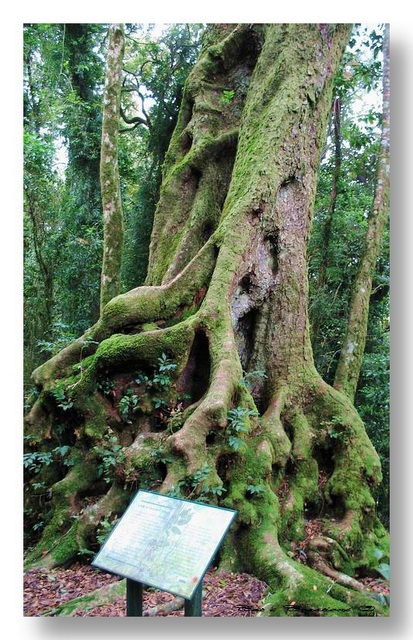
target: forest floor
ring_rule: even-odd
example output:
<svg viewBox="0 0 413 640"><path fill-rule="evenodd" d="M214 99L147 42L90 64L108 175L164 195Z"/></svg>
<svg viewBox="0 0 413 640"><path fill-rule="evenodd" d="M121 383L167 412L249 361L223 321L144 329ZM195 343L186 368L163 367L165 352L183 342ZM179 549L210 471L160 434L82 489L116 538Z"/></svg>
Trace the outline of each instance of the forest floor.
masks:
<svg viewBox="0 0 413 640"><path fill-rule="evenodd" d="M54 617L56 608L71 599L85 595L119 580L117 577L100 571L88 565L76 563L71 568L51 571L40 569L31 569L24 575L24 616L29 617L47 616ZM211 568L205 576L203 583L204 594L201 613L205 617L254 617L258 614L267 585L263 582L245 573L232 573L228 571L217 571ZM144 613L161 617L172 616L184 616L184 609L164 611L166 607L176 602L176 598L170 594L152 589L143 591ZM118 596L111 603L84 606L73 613L73 617L126 617L126 602L125 597ZM385 595L389 593L388 582L371 578L360 579L369 591Z"/></svg>
<svg viewBox="0 0 413 640"><path fill-rule="evenodd" d="M119 579L115 576L105 573L86 565L78 563L68 569L51 571L40 569L32 569L27 571L24 577L24 616L54 616L53 610L68 600L84 595ZM208 617L250 617L255 616L267 586L265 583L245 573L232 573L228 571L209 570L204 578L203 585L204 594L202 606L202 615ZM151 615L162 616L184 616L183 609L172 611L159 610L152 614L153 608L176 602L176 597L168 593L150 589L144 591L143 598L144 615L151 608ZM99 617L126 617L126 601L124 597L118 597L112 602L105 605L99 605L92 608L85 607L72 614L76 617L90 616Z"/></svg>

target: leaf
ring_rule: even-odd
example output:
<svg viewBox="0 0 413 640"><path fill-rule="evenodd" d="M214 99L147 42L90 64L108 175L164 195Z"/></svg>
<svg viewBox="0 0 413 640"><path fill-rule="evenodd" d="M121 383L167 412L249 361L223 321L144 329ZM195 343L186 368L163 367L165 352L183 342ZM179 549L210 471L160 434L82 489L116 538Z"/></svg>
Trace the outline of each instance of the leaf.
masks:
<svg viewBox="0 0 413 640"><path fill-rule="evenodd" d="M229 436L228 441L229 446L237 452L244 443L241 439L235 436Z"/></svg>
<svg viewBox="0 0 413 640"><path fill-rule="evenodd" d="M62 457L66 457L65 456L68 452L70 449L71 448L67 445L64 445L60 447L56 447L54 450L56 453Z"/></svg>
<svg viewBox="0 0 413 640"><path fill-rule="evenodd" d="M260 494L265 493L266 490L264 486L260 485L247 485L247 492L253 495L258 494L256 495Z"/></svg>

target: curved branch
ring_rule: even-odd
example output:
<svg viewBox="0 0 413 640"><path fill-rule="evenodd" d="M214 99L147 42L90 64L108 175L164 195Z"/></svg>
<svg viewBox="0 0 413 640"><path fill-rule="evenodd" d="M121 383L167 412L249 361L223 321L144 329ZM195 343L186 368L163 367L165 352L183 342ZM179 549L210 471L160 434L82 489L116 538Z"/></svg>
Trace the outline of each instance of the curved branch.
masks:
<svg viewBox="0 0 413 640"><path fill-rule="evenodd" d="M131 118L127 117L121 105L120 110L120 114L122 118L126 124L133 124L136 126L140 124L142 124L149 127L149 126L148 122L144 119L138 116L133 117ZM132 129L127 129L130 130Z"/></svg>
<svg viewBox="0 0 413 640"><path fill-rule="evenodd" d="M114 298L104 307L101 318L84 334L38 368L32 373L32 378L36 385L41 386L47 384L55 377L60 377L66 372L71 372L71 367L85 357L91 355L96 351L98 344L116 332L120 332L131 325L135 326L149 321L166 320L171 317L182 306L200 305L196 301L202 287L207 286L215 266L215 258L213 254L213 243L212 238L176 277L166 285L139 287Z"/></svg>

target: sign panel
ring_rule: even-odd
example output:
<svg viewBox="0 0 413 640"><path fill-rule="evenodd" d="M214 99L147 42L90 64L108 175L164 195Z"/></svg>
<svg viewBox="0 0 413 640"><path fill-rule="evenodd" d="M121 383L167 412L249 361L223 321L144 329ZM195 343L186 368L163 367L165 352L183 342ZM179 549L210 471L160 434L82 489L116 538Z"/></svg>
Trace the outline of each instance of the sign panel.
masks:
<svg viewBox="0 0 413 640"><path fill-rule="evenodd" d="M93 561L91 565L185 598L190 599L207 569L217 549L235 517L236 511L166 496L148 491L140 490Z"/></svg>

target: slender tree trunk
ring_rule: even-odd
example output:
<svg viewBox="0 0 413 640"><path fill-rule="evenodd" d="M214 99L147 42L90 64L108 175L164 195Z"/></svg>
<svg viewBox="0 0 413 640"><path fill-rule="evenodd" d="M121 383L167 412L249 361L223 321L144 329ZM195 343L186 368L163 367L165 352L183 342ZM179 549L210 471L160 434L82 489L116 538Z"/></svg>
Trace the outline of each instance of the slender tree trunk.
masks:
<svg viewBox="0 0 413 640"><path fill-rule="evenodd" d="M339 99L335 98L332 105L332 115L333 133L335 153L335 165L333 173L329 207L327 211L322 231L321 250L322 259L320 262L319 272L315 285L315 290L321 292L326 287L328 267L330 263L330 243L332 226L336 207L337 198L339 191L339 182L341 170L342 155L341 151L340 114L341 105ZM311 324L313 344L319 333L319 313L313 313L310 324Z"/></svg>
<svg viewBox="0 0 413 640"><path fill-rule="evenodd" d="M335 376L334 387L347 394L350 399L354 400L364 352L368 325L369 305L372 287L372 282L378 257L379 257L385 225L388 218L390 181L390 64L389 41L389 24L385 28L383 47L383 106L381 148L378 160L377 183L369 222L364 251L359 270L354 282L351 300L346 336L344 340Z"/></svg>
<svg viewBox="0 0 413 640"><path fill-rule="evenodd" d="M124 37L122 25L112 24L109 29L109 42L107 58L107 68L104 95L100 171L101 190L104 226L103 261L101 279L101 310L114 297L120 293L121 282L120 278L122 261L123 239L123 216L119 182L118 153L118 146L122 64L124 49Z"/></svg>
<svg viewBox="0 0 413 640"><path fill-rule="evenodd" d="M374 549L386 547L386 534L377 519L370 487L380 480L380 462L348 397L328 386L315 371L309 334L306 247L314 203L318 167L332 96L333 78L349 33L350 25L278 24L270 25L212 25L206 37L200 59L189 76L178 121L165 162L160 201L156 210L146 285L112 299L104 308L98 324L32 374L42 393L27 418L28 430L40 437L48 431L53 441L56 379L60 379L73 406L67 429L74 439L72 471L53 485L53 515L28 561L51 567L75 556L78 549L90 545L101 519L122 511L128 500L128 482L174 495L208 496L210 501L239 511L236 523L220 553L220 566L250 571L268 582L271 593L265 615L286 615L284 607L293 601L303 606L330 607L339 615L353 615L356 607L371 602L351 573L375 563ZM152 389L159 360L168 357L176 366L163 406L174 407L167 420L160 421ZM100 452L115 432L123 451L108 493L99 478ZM138 402L124 421L120 409L130 405L131 392ZM100 496L92 506L81 502L88 493ZM308 565L300 562L297 550L304 547ZM81 514L72 527L67 524L72 512ZM112 400L102 391L109 378ZM203 472L204 482L194 481Z"/></svg>
<svg viewBox="0 0 413 640"><path fill-rule="evenodd" d="M330 205L324 225L322 241L322 251L323 259L320 266L319 286L324 286L326 283L327 273L327 269L329 261L329 249L332 224L336 206L341 168L341 146L340 123L340 111L341 107L339 98L335 98L333 102L333 127L334 137L335 159L335 163L330 200Z"/></svg>

